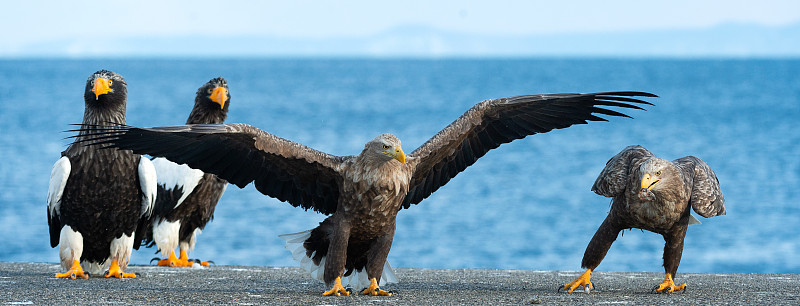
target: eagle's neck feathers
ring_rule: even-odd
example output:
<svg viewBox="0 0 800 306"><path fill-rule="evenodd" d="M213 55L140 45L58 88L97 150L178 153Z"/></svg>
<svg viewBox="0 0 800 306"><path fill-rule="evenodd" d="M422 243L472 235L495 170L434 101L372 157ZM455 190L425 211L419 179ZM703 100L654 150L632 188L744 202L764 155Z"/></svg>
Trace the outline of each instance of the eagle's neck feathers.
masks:
<svg viewBox="0 0 800 306"><path fill-rule="evenodd" d="M631 181L625 199L630 216L640 225L650 224L654 228L648 230L665 230L671 228L681 217L687 208L689 200L680 171L673 172L671 177L666 177L658 184L661 185L651 190L655 197L653 200L641 200L638 195L641 189L639 185L641 181L641 174L637 173L634 180Z"/></svg>
<svg viewBox="0 0 800 306"><path fill-rule="evenodd" d="M385 221L393 218L399 210L402 201L408 191L410 176L403 165L395 160L389 160L379 157L366 158L362 155L354 159L346 167L343 184L343 194L350 195L342 200L342 209L361 222L363 227L371 227L380 228L394 223Z"/></svg>
<svg viewBox="0 0 800 306"><path fill-rule="evenodd" d="M222 109L217 108L217 109L210 108L206 106L198 105L199 103L198 101L195 106L192 110L185 124L223 124L228 114Z"/></svg>

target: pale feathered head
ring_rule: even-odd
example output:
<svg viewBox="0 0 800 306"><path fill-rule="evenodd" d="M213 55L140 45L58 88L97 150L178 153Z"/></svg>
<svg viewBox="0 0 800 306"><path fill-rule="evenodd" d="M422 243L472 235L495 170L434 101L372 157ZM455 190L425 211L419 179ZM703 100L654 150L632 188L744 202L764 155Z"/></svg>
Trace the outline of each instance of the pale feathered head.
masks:
<svg viewBox="0 0 800 306"><path fill-rule="evenodd" d="M678 186L683 183L678 168L672 163L663 159L654 157L643 162L640 166L639 176L640 187L639 198L642 200L652 201L656 199L660 193L673 191Z"/></svg>
<svg viewBox="0 0 800 306"><path fill-rule="evenodd" d="M386 162L393 160L399 161L401 165L405 164L405 154L402 149L400 140L395 136L391 134L381 134L372 140L366 143L362 154L375 159Z"/></svg>

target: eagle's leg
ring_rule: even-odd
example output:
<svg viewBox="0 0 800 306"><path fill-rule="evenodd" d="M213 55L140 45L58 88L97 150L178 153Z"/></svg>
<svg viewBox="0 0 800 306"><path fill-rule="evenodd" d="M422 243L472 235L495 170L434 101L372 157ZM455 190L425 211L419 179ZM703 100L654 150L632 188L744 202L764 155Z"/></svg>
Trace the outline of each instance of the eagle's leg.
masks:
<svg viewBox="0 0 800 306"><path fill-rule="evenodd" d="M591 281L591 272L600 264L618 235L623 228L610 213L593 236L585 251L582 262L582 267L587 270L573 281L565 285L560 289L565 290L571 293L579 287L583 287L587 294L594 287Z"/></svg>
<svg viewBox="0 0 800 306"><path fill-rule="evenodd" d="M190 260L187 257L187 266L189 267L193 266L194 263L196 263L200 265L205 267L209 267L212 262L213 264L213 261L202 261L198 259Z"/></svg>
<svg viewBox="0 0 800 306"><path fill-rule="evenodd" d="M341 285L341 277L337 277L333 286L330 290L323 292L323 296L332 296L330 295L340 296L344 295L345 296L349 296L350 292Z"/></svg>
<svg viewBox="0 0 800 306"><path fill-rule="evenodd" d="M592 269L586 269L586 271L577 278L571 282L563 286L561 290L568 290L569 294L579 287L583 287L586 292L590 292L590 290L594 288L593 284L591 282L591 277Z"/></svg>
<svg viewBox="0 0 800 306"><path fill-rule="evenodd" d="M80 265L80 261L78 260L74 260L72 265L70 269L66 272L62 273L58 273L54 276L57 278L70 278L75 279L78 277L85 279L89 279L89 276L87 272L86 274Z"/></svg>
<svg viewBox="0 0 800 306"><path fill-rule="evenodd" d="M189 241L183 241L179 243L180 255L179 261L180 260L181 267L192 267L196 261L200 265L207 267L211 265L209 261L192 260L188 258L188 252L191 248L192 243Z"/></svg>
<svg viewBox="0 0 800 306"><path fill-rule="evenodd" d="M660 285L655 288L655 291L661 293L669 293L683 290L687 287L685 283L680 285L681 286L676 286L673 281L672 275L670 273L666 273L666 275L664 281Z"/></svg>
<svg viewBox="0 0 800 306"><path fill-rule="evenodd" d="M333 230L331 234L331 238L328 247L328 252L325 258L325 268L323 278L327 286L333 286L330 290L323 292L324 296L336 295L337 296L343 295L348 296L349 292L341 284L341 277L343 276L347 254L347 250L350 233L350 224L346 221L334 222Z"/></svg>
<svg viewBox="0 0 800 306"><path fill-rule="evenodd" d="M663 234L665 241L665 245L663 257L665 273L665 279L655 290L656 292L663 293L669 293L683 290L687 287L685 283L678 286L674 285L673 278L675 276L681 259L685 236L688 225L688 217L686 223L682 219L670 233Z"/></svg>
<svg viewBox="0 0 800 306"><path fill-rule="evenodd" d="M381 277L393 240L395 226L391 226L391 230L379 237L373 240L369 248L367 260L366 271L370 280L370 286L362 291L360 294L376 296L393 296L393 291L380 290L378 281Z"/></svg>
<svg viewBox="0 0 800 306"><path fill-rule="evenodd" d="M136 278L136 274L134 273L124 273L122 269L120 268L118 260L114 259L116 260L113 260L110 266L108 271L103 275L107 278L111 277L122 278Z"/></svg>
<svg viewBox="0 0 800 306"><path fill-rule="evenodd" d="M75 279L79 277L85 279L89 279L89 273L83 270L80 264L80 260L83 250L83 237L81 233L75 230L70 225L66 225L61 228L61 232L59 238L59 255L62 268L66 268L68 264L72 263L68 271L63 273L58 273L54 276L57 278L70 278Z"/></svg>
<svg viewBox="0 0 800 306"><path fill-rule="evenodd" d="M159 266L164 266L175 267L179 266L179 259L175 256L175 252L171 250L169 257L166 259L159 260L157 264Z"/></svg>
<svg viewBox="0 0 800 306"><path fill-rule="evenodd" d="M394 292L390 291L383 290L378 286L378 282L376 278L371 278L370 281L370 286L362 291L361 294L365 295L380 296L392 296Z"/></svg>
<svg viewBox="0 0 800 306"><path fill-rule="evenodd" d="M187 251L183 248L181 246L180 251L180 256L178 259L178 266L181 267L192 267L194 262L190 260L189 260Z"/></svg>

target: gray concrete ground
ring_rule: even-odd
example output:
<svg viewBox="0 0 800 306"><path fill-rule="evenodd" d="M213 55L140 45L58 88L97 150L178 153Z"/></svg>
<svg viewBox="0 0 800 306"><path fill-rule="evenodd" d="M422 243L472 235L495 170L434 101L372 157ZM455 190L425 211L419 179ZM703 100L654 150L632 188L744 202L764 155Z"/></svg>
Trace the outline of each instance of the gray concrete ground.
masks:
<svg viewBox="0 0 800 306"><path fill-rule="evenodd" d="M591 293L577 292L570 294L556 291L558 287L580 275L579 271L542 271L474 269L452 270L424 269L395 269L401 281L383 288L397 293L390 297L353 296L341 297L324 297L320 294L326 289L322 282L310 279L299 267L257 267L215 266L208 268L169 268L149 266L132 266L125 272L135 272L140 276L135 279L106 279L101 276L94 276L89 279L55 279L53 274L64 271L55 263L0 263L0 304L109 304L113 303L138 304L211 304L342 305L378 304L383 305L517 305L534 304L557 305L605 304L756 305L799 305L800 274L678 274L677 282L689 284L686 292L674 294L654 294L649 290L663 280L662 273L595 272L592 279L597 289Z"/></svg>

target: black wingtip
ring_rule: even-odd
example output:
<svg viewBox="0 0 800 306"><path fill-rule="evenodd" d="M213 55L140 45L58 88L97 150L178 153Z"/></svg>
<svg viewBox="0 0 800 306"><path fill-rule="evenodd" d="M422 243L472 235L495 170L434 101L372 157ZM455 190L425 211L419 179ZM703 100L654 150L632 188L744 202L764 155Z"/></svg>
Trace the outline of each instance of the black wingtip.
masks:
<svg viewBox="0 0 800 306"><path fill-rule="evenodd" d="M653 97L659 97L659 96L652 93L647 92L635 91L617 91L615 92L603 92L593 94L595 95L605 95L626 96L634 96Z"/></svg>

